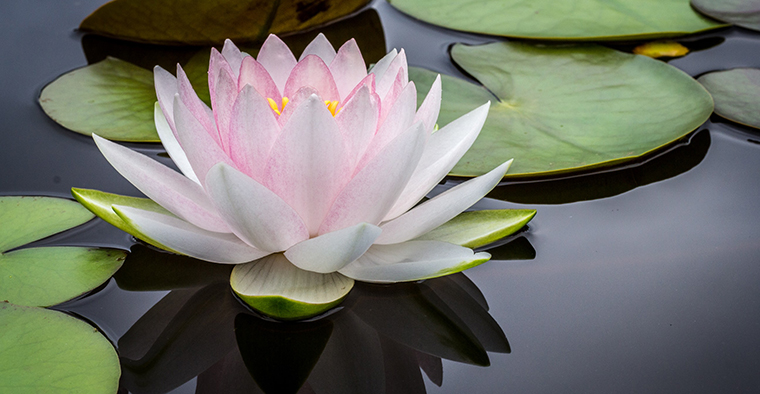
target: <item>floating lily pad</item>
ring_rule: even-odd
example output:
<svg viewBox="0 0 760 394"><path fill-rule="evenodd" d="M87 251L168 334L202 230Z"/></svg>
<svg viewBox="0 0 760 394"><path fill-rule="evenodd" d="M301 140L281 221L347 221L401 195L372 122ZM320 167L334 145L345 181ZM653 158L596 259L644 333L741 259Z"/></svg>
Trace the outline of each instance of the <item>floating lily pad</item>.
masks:
<svg viewBox="0 0 760 394"><path fill-rule="evenodd" d="M421 236L417 240L435 240L447 242L471 248L480 247L512 234L520 229L535 216L537 210L521 209L505 209L503 210L487 210L464 212L443 225Z"/></svg>
<svg viewBox="0 0 760 394"><path fill-rule="evenodd" d="M608 166L635 159L683 137L703 123L712 113L713 105L712 98L702 86L683 72L662 62L593 45L555 47L503 42L479 46L455 45L452 50L453 60L485 86L481 86L456 78L443 76L443 99L438 123L442 126L487 101L492 101L488 118L478 138L468 152L450 173L457 176L475 176L484 174L510 158L515 160L506 178L553 175ZM421 92L427 92L436 74L426 70L412 68L409 73Z"/></svg>
<svg viewBox="0 0 760 394"><path fill-rule="evenodd" d="M750 29L760 31L760 8L755 0L691 0L692 6L699 11L716 19Z"/></svg>
<svg viewBox="0 0 760 394"><path fill-rule="evenodd" d="M588 0L559 1L555 0L535 0L526 2L521 0L389 0L391 4L402 11L426 22L453 29L486 34L525 38L585 40L605 40L638 39L684 35L724 26L694 11L687 0L624 0L610 1Z"/></svg>
<svg viewBox="0 0 760 394"><path fill-rule="evenodd" d="M748 68L738 68L730 70L709 73L699 77L698 81L709 91L715 101L715 113L734 122L760 129L760 69Z"/></svg>
<svg viewBox="0 0 760 394"><path fill-rule="evenodd" d="M0 392L17 394L48 393L97 394L117 392L120 373L118 357L112 345L95 328L64 313L44 309L18 306L7 303L0 303L0 384Z"/></svg>
<svg viewBox="0 0 760 394"><path fill-rule="evenodd" d="M654 58L667 57L680 57L685 55L689 52L688 48L677 42L671 41L658 41L656 42L650 42L637 46L633 49L633 53Z"/></svg>
<svg viewBox="0 0 760 394"><path fill-rule="evenodd" d="M0 197L0 223L3 223L0 233L0 300L7 300L19 305L38 306L49 306L71 299L95 288L110 278L121 266L126 256L124 251L112 249L102 249L79 247L41 247L7 251L14 248L81 224L94 216L80 205L72 201L49 197Z"/></svg>
<svg viewBox="0 0 760 394"><path fill-rule="evenodd" d="M283 34L306 30L353 13L367 4L369 0L280 0L276 1L260 0L174 0L157 2L152 0L114 0L100 7L81 23L80 29L127 40L162 44L207 45L221 44L227 37L235 41L247 41L260 40L270 33Z"/></svg>
<svg viewBox="0 0 760 394"><path fill-rule="evenodd" d="M159 142L153 119L155 96L152 72L117 59L108 58L102 61L70 72L61 76L43 89L39 101L45 113L58 123L65 127L81 134L90 135L94 132L101 136L112 140L127 141Z"/></svg>

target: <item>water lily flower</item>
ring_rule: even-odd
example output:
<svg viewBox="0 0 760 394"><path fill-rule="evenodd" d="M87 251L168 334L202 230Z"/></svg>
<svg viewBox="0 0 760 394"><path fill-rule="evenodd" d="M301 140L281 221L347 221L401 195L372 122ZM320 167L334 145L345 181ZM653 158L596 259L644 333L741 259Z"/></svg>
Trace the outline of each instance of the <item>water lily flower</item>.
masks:
<svg viewBox="0 0 760 394"><path fill-rule="evenodd" d="M409 81L405 52L393 50L368 70L353 38L336 51L322 33L308 45L298 60L278 37L270 35L255 58L242 52L228 39L221 52L212 48L208 76L212 109L199 100L182 68L178 66L176 76L157 66L154 71L157 98L154 122L163 145L181 174L141 154L94 135L97 146L116 170L168 213L114 203L112 209L137 236L175 252L215 263L246 264L236 267L231 280L234 289L251 304L273 315L282 298L308 306L330 307L346 295L354 280L383 283L420 280L457 272L488 260L490 255L445 242L415 239L442 225L478 201L502 179L511 161L417 205L438 184L473 143L486 119L489 102L435 131L441 98L440 75L418 109L415 83Z"/></svg>

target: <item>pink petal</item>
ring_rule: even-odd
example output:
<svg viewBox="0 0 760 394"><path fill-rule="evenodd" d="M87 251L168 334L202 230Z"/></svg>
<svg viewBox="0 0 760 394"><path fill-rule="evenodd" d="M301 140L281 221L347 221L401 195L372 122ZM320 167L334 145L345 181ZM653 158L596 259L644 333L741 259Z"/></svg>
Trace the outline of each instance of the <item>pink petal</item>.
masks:
<svg viewBox="0 0 760 394"><path fill-rule="evenodd" d="M477 202L497 185L501 180L512 162L511 160L485 174L462 183L417 206L399 217L381 225L383 232L375 243L382 244L391 244L403 242L413 239L435 228L448 221Z"/></svg>
<svg viewBox="0 0 760 394"><path fill-rule="evenodd" d="M220 70L226 70L233 77L235 74L227 61L219 51L214 48L211 49L208 74L208 82L210 95L212 102L212 107L215 95L215 91L217 84L217 80Z"/></svg>
<svg viewBox="0 0 760 394"><path fill-rule="evenodd" d="M386 221L394 218L402 214L411 208L437 185L461 158L470 147L479 134L488 114L490 102L451 122L442 129L432 134L429 138L419 164L406 187L392 209L383 220Z"/></svg>
<svg viewBox="0 0 760 394"><path fill-rule="evenodd" d="M241 67L241 64L244 56L238 48L230 39L226 39L224 43L223 48L221 53L230 66L234 76L238 78Z"/></svg>
<svg viewBox="0 0 760 394"><path fill-rule="evenodd" d="M191 166L184 151L181 147L174 133L171 129L158 103L154 104L154 121L158 135L167 153L175 164L184 175L188 178L200 185L200 183Z"/></svg>
<svg viewBox="0 0 760 394"><path fill-rule="evenodd" d="M340 193L331 207L329 212L319 229L319 234L323 234L365 222L372 224L378 224L392 206L408 181L421 156L425 140L425 134L422 124L418 123L392 141L382 150L357 173Z"/></svg>
<svg viewBox="0 0 760 394"><path fill-rule="evenodd" d="M376 95L370 94L370 88L365 85L342 107L340 111L335 117L335 119L346 143L346 147L348 151L347 155L351 160L351 167L354 168L374 136L377 128L379 113L379 101Z"/></svg>
<svg viewBox="0 0 760 394"><path fill-rule="evenodd" d="M362 87L367 86L371 94L376 95L375 90L375 74L369 74L361 80L346 97L342 99L342 103L346 103L352 99L352 98ZM378 100L381 97L377 96Z"/></svg>
<svg viewBox="0 0 760 394"><path fill-rule="evenodd" d="M177 80L172 74L159 66L154 66L154 84L158 101L166 119L171 129L174 130L173 107L174 95L178 93Z"/></svg>
<svg viewBox="0 0 760 394"><path fill-rule="evenodd" d="M341 99L345 100L350 92L367 76L367 69L359 47L353 38L341 46L331 63L326 61L330 66L331 73L334 77Z"/></svg>
<svg viewBox="0 0 760 394"><path fill-rule="evenodd" d="M329 40L320 32L307 46L302 53L299 59L301 62L307 55L315 55L321 58L326 64L330 64L336 56L336 52Z"/></svg>
<svg viewBox="0 0 760 394"><path fill-rule="evenodd" d="M329 68L322 59L315 55L308 55L294 67L285 85L284 96L290 97L303 86L310 86L316 89L320 96L325 100L339 100L340 96Z"/></svg>
<svg viewBox="0 0 760 394"><path fill-rule="evenodd" d="M265 172L265 167L271 148L279 133L280 127L274 113L266 100L257 93L250 85L246 85L239 94L232 109L227 146L230 146L230 157L239 169L261 183Z"/></svg>
<svg viewBox="0 0 760 394"><path fill-rule="evenodd" d="M266 186L281 197L297 211L306 224L311 235L316 235L318 229L335 197L349 179L351 171L343 140L333 116L317 95L313 95L297 107L272 148L267 167Z"/></svg>
<svg viewBox="0 0 760 394"><path fill-rule="evenodd" d="M408 83L406 74L404 70L399 70L397 74L394 82L391 86L382 101L385 104L382 109L380 115L380 121L382 124L395 103L398 98L404 90ZM416 103L415 108L416 110Z"/></svg>
<svg viewBox="0 0 760 394"><path fill-rule="evenodd" d="M264 66L272 78L280 92L284 92L286 82L297 62L291 51L283 41L271 33L260 49L257 59L260 64Z"/></svg>
<svg viewBox="0 0 760 394"><path fill-rule="evenodd" d="M361 223L354 226L321 235L301 242L288 249L284 254L287 259L297 267L309 271L321 273L329 273L337 271L361 256L372 246L374 240L380 235L381 231L379 227L366 223Z"/></svg>
<svg viewBox="0 0 760 394"><path fill-rule="evenodd" d="M279 122L281 129L288 122L290 118L296 110L301 104L305 102L313 95L319 96L318 92L313 88L309 86L304 86L297 91L294 95L289 97L289 102L282 111L282 112L278 119L278 124Z"/></svg>
<svg viewBox="0 0 760 394"><path fill-rule="evenodd" d="M376 75L377 80L382 77L390 65L393 60L395 59L398 54L397 50L394 48L370 68L369 73Z"/></svg>
<svg viewBox="0 0 760 394"><path fill-rule="evenodd" d="M405 82L408 82L408 75L407 71L408 67L405 52L402 48L396 57L391 62L381 77L378 75L377 84L377 92L382 98L386 95L397 78L397 74L401 71Z"/></svg>
<svg viewBox="0 0 760 394"><path fill-rule="evenodd" d="M169 211L195 225L207 230L217 232L229 232L228 227L218 215L203 190L199 185L175 171L141 154L93 134L93 138L101 152L117 171L148 197Z"/></svg>
<svg viewBox="0 0 760 394"><path fill-rule="evenodd" d="M194 116L204 127L210 135L216 139L218 138L218 131L214 119L214 115L211 109L203 102L199 98L193 88L184 70L177 64L177 85L180 98Z"/></svg>
<svg viewBox="0 0 760 394"><path fill-rule="evenodd" d="M245 85L251 85L263 98L272 98L279 103L282 96L276 85L269 74L264 67L251 56L246 56L242 61L239 79L238 80L238 90L242 90Z"/></svg>
<svg viewBox="0 0 760 394"><path fill-rule="evenodd" d="M229 148L226 144L229 139L229 126L232 115L232 108L237 98L238 91L237 86L237 78L233 77L225 68L219 70L216 80L216 86L211 96L212 105L218 131L218 137L216 138L226 153L229 154Z"/></svg>
<svg viewBox="0 0 760 394"><path fill-rule="evenodd" d="M155 241L185 255L210 262L228 264L239 264L258 259L270 253L250 247L232 234L223 234L206 231L180 219L158 213L125 206L114 205L113 209L124 221Z"/></svg>
<svg viewBox="0 0 760 394"><path fill-rule="evenodd" d="M415 117L414 121L421 121L423 122L428 133L432 133L438 117L440 109L442 91L441 86L441 78L439 74L436 78L423 102L420 106Z"/></svg>
<svg viewBox="0 0 760 394"><path fill-rule="evenodd" d="M309 234L307 229L300 217L289 205L273 192L241 172L223 163L219 163L210 169L206 177L207 191L221 215L236 235L247 243L259 249L270 252L284 251L291 246L308 238Z"/></svg>

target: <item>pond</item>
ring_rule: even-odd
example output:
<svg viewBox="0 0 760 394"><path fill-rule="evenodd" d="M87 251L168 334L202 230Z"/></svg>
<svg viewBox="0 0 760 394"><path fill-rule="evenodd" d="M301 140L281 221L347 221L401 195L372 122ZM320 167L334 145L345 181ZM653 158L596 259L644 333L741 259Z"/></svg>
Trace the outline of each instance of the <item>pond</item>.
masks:
<svg viewBox="0 0 760 394"><path fill-rule="evenodd" d="M453 277L400 286L358 286L343 308L324 319L284 329L276 323L251 317L223 284L229 269L175 260L136 242L127 234L98 219L72 231L39 241L36 245L85 245L133 250L117 277L84 297L53 307L78 317L99 328L121 353L123 370L120 392L249 392L257 387L274 392L310 375L301 392L333 392L363 384L385 384L387 392L450 393L475 392L690 392L756 392L760 387L760 204L760 131L713 116L686 139L634 163L567 177L506 180L474 207L479 209L524 208L539 211L527 227L489 250L495 259ZM74 29L104 0L61 0L47 3L7 2L0 5L3 63L0 150L0 195L44 195L70 198L70 187L90 188L139 197L140 193L108 164L90 138L65 129L47 117L36 102L43 87L63 73L88 64L83 45L90 39ZM379 0L370 6L380 15L386 48L405 48L410 64L465 78L448 56L453 43L488 43L503 39L447 30L415 20ZM760 67L760 34L736 26L688 37L687 41L711 43L705 48L668 62L692 76L735 67ZM159 144L125 144L168 164ZM483 348L466 339L475 332ZM167 265L163 276L150 270ZM459 329L463 336L446 337Z"/></svg>

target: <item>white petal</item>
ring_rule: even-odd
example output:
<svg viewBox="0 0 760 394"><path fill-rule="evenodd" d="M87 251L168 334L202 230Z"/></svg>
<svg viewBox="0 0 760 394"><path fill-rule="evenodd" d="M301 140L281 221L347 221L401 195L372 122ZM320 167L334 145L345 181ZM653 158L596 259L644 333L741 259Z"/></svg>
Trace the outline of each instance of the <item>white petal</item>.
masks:
<svg viewBox="0 0 760 394"><path fill-rule="evenodd" d="M394 48L370 68L368 72L369 73L375 74L375 79L383 78L382 77L386 71L393 60L398 54L397 50Z"/></svg>
<svg viewBox="0 0 760 394"><path fill-rule="evenodd" d="M257 60L260 64L264 66L271 76L280 92L284 92L285 84L292 70L296 66L297 62L291 51L283 41L271 33L260 49Z"/></svg>
<svg viewBox="0 0 760 394"><path fill-rule="evenodd" d="M402 73L402 79L404 83L408 82L408 69L406 57L404 49L401 49L396 57L391 62L381 77L376 80L377 92L381 97L385 97L397 78L398 74Z"/></svg>
<svg viewBox="0 0 760 394"><path fill-rule="evenodd" d="M361 223L354 226L332 232L300 242L287 250L284 254L294 265L304 270L322 273L335 272L364 254L381 232L379 227L366 223Z"/></svg>
<svg viewBox="0 0 760 394"><path fill-rule="evenodd" d="M323 33L319 33L306 47L299 58L299 61L303 60L307 55L313 54L318 56L328 65L332 62L336 55L335 49Z"/></svg>
<svg viewBox="0 0 760 394"><path fill-rule="evenodd" d="M378 244L389 244L403 242L417 237L435 228L448 221L477 202L498 184L508 169L513 160L509 160L490 172L461 184L423 203L397 218L387 222L381 225L383 232L376 242Z"/></svg>
<svg viewBox="0 0 760 394"><path fill-rule="evenodd" d="M483 105L453 121L443 128L430 136L419 164L406 187L392 209L384 219L384 221L390 220L402 214L411 208L437 185L469 149L477 137L487 117L490 102Z"/></svg>
<svg viewBox="0 0 760 394"><path fill-rule="evenodd" d="M146 156L93 134L96 144L105 157L117 171L148 197L169 211L201 228L212 231L221 232L229 232L227 225L216 213L210 201L201 187L190 179Z"/></svg>
<svg viewBox="0 0 760 394"><path fill-rule="evenodd" d="M388 245L373 245L362 257L344 267L339 272L349 277L360 281L380 283L391 283L434 278L458 272L482 263L490 259L490 254L484 252L474 253L471 249L439 241L409 241L403 243Z"/></svg>
<svg viewBox="0 0 760 394"><path fill-rule="evenodd" d="M231 68L236 78L239 77L240 70L242 61L244 56L238 48L230 39L226 39L224 43L223 48L221 53L227 61Z"/></svg>
<svg viewBox="0 0 760 394"><path fill-rule="evenodd" d="M345 100L350 93L367 75L367 69L359 47L353 38L340 47L334 60L329 65L340 94L341 100Z"/></svg>
<svg viewBox="0 0 760 394"><path fill-rule="evenodd" d="M440 73L436 78L423 102L420 106L418 110L414 121L423 121L428 132L428 133L432 133L439 114L442 94L441 81Z"/></svg>
<svg viewBox="0 0 760 394"><path fill-rule="evenodd" d="M167 121L172 129L174 129L173 107L174 97L178 92L177 81L173 75L161 67L156 65L154 68L154 84L158 101Z"/></svg>
<svg viewBox="0 0 760 394"><path fill-rule="evenodd" d="M195 258L216 263L237 264L254 260L270 254L251 247L233 235L206 231L180 219L131 207L114 205L113 210L128 224L159 243L179 252Z"/></svg>
<svg viewBox="0 0 760 394"><path fill-rule="evenodd" d="M154 120L157 132L162 143L165 149L175 164L186 177L201 185L191 166L184 151L182 149L170 127L162 111L158 102L156 102L154 108Z"/></svg>
<svg viewBox="0 0 760 394"><path fill-rule="evenodd" d="M271 252L282 251L295 244L309 238L308 230L299 216L289 205L273 192L246 175L230 166L220 162L209 170L206 179L207 192L215 204L220 214L236 235L251 245L259 249Z"/></svg>

